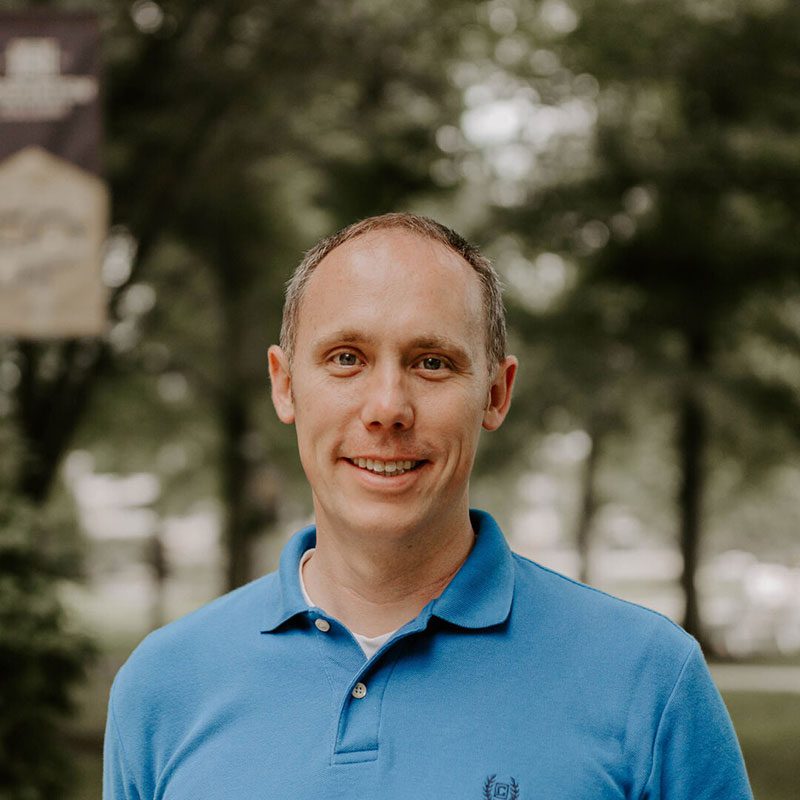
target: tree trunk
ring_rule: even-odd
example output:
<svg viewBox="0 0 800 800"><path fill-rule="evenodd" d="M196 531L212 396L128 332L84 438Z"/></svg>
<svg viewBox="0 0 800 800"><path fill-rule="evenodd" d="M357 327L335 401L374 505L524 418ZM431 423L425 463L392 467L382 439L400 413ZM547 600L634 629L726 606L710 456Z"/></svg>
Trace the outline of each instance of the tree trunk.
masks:
<svg viewBox="0 0 800 800"><path fill-rule="evenodd" d="M145 554L145 560L151 572L153 590L151 595L150 618L151 631L159 628L167 622L166 607L166 594L167 584L170 573L170 568L162 535L162 524L159 520L147 544Z"/></svg>
<svg viewBox="0 0 800 800"><path fill-rule="evenodd" d="M25 447L16 480L19 494L35 505L40 506L46 502L55 479L59 465L88 407L93 387L99 375L109 367L107 345L99 340L72 340L59 345L55 373L50 379L39 378L39 362L43 349L41 345L21 340L19 347L22 357L18 404L19 427Z"/></svg>
<svg viewBox="0 0 800 800"><path fill-rule="evenodd" d="M222 446L221 468L222 498L224 509L224 523L223 538L226 555L226 568L225 589L229 591L242 585L250 579L250 562L251 538L247 523L247 504L246 489L248 473L248 465L243 452L243 444L248 428L244 392L237 391L238 383L234 382L223 388L220 403L220 418L223 441Z"/></svg>
<svg viewBox="0 0 800 800"><path fill-rule="evenodd" d="M683 565L680 583L685 597L683 627L703 644L704 634L697 592L696 575L699 559L702 534L702 510L705 482L705 467L704 460L707 438L707 413L697 388L698 378L708 369L709 349L706 337L696 335L689 338L689 360L690 374L680 402L677 436L678 440L680 471L680 482L678 498L680 517L680 543Z"/></svg>
<svg viewBox="0 0 800 800"><path fill-rule="evenodd" d="M580 509L575 529L575 538L579 559L579 580L584 583L590 583L590 540L594 518L597 507L596 480L600 438L596 429L590 428L589 433L591 440L591 446L584 463L581 479L581 500Z"/></svg>
<svg viewBox="0 0 800 800"><path fill-rule="evenodd" d="M679 428L679 438L681 469L681 482L679 495L680 513L680 543L683 560L681 583L685 599L683 626L690 633L700 639L701 624L695 577L698 563L701 524L701 512L703 468L702 461L705 427L704 412L696 398L688 391L681 404Z"/></svg>
<svg viewBox="0 0 800 800"><path fill-rule="evenodd" d="M243 310L246 294L235 247L220 247L217 264L225 266L225 270L218 274L221 309L220 354L222 361L220 368L221 384L219 389L218 412L222 439L220 468L221 472L221 495L224 509L223 538L226 559L224 590L230 591L246 583L253 577L251 573L253 535L257 525L251 510L249 491L252 463L246 450L246 437L252 429L248 400L246 368L243 362L247 334Z"/></svg>

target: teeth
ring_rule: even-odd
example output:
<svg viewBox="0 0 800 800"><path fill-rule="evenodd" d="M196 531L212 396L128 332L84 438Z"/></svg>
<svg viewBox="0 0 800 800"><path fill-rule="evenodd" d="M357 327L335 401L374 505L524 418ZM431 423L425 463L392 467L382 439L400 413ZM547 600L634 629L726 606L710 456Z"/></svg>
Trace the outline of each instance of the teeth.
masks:
<svg viewBox="0 0 800 800"><path fill-rule="evenodd" d="M387 461L383 461L375 459L368 459L358 457L351 460L360 468L364 468L379 474L396 475L400 475L416 466L418 462L409 460Z"/></svg>

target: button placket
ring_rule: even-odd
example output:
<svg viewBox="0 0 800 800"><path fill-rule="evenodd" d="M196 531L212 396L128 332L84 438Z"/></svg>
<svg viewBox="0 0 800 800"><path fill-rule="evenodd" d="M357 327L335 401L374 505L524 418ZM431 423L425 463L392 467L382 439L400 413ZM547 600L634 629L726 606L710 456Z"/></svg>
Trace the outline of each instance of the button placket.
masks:
<svg viewBox="0 0 800 800"><path fill-rule="evenodd" d="M353 675L356 682L342 700L336 743L333 755L333 763L353 763L361 761L372 761L378 758L380 721L383 707L383 696L399 657L399 651L388 657L384 656L377 663L373 662L363 668L358 675Z"/></svg>

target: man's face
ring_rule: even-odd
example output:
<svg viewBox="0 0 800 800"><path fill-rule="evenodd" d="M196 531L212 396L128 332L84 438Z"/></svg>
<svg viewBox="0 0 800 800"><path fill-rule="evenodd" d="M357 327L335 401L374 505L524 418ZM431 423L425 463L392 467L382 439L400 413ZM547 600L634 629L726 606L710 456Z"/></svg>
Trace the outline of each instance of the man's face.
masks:
<svg viewBox="0 0 800 800"><path fill-rule="evenodd" d="M387 229L362 235L336 248L315 268L301 303L291 370L280 348L269 348L274 403L282 421L295 424L301 461L313 492L317 525L387 535L429 530L467 519L468 485L481 427L498 428L507 410L516 362L509 356L490 377L486 352L486 325L479 277L461 257L437 242L401 229Z"/></svg>

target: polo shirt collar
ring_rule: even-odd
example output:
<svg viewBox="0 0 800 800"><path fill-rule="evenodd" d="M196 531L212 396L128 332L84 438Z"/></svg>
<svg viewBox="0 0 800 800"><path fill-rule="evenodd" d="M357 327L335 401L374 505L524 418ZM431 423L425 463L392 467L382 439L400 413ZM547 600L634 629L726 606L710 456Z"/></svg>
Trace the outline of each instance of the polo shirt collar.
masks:
<svg viewBox="0 0 800 800"><path fill-rule="evenodd" d="M470 518L476 537L475 544L466 560L440 597L431 603L430 610L432 615L464 628L479 629L502 623L507 619L511 608L514 588L514 566L513 557L502 532L495 520L487 512L471 509Z"/></svg>
<svg viewBox="0 0 800 800"><path fill-rule="evenodd" d="M460 627L478 629L505 622L511 608L514 586L514 570L512 554L498 525L488 512L472 509L469 515L476 537L475 543L465 562L439 598L430 602L419 617L435 616ZM297 615L308 611L309 607L303 597L299 582L298 566L303 553L316 545L316 528L312 525L297 532L284 547L280 558L279 569L268 584L265 600L266 606L261 628L262 633L272 632Z"/></svg>
<svg viewBox="0 0 800 800"><path fill-rule="evenodd" d="M316 527L311 525L295 533L283 548L280 558L278 571L272 575L273 580L268 583L265 601L265 609L261 627L261 633L271 633L296 615L306 612L309 608L303 596L299 581L299 565L301 557L306 550L316 546Z"/></svg>

